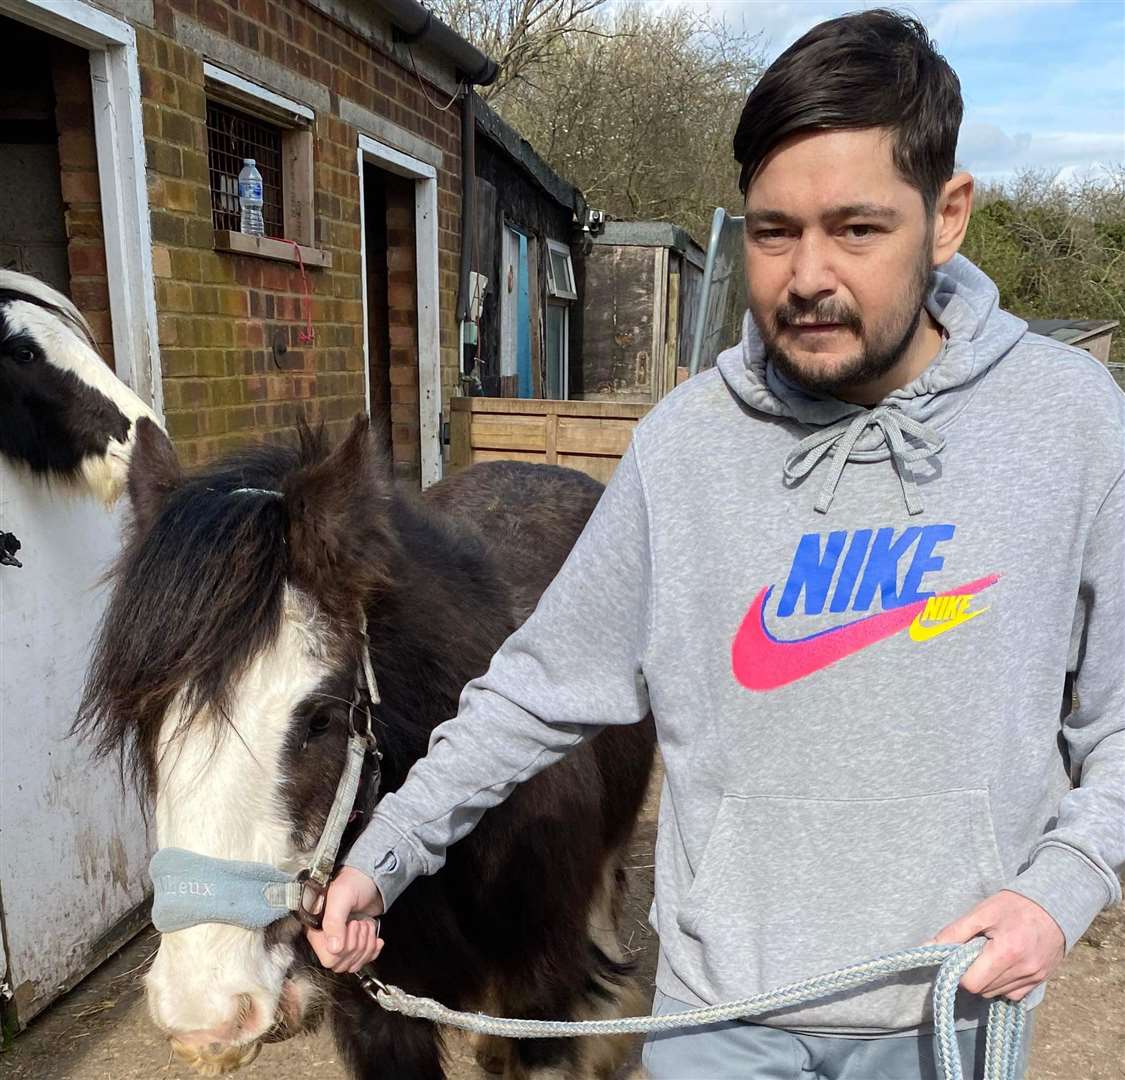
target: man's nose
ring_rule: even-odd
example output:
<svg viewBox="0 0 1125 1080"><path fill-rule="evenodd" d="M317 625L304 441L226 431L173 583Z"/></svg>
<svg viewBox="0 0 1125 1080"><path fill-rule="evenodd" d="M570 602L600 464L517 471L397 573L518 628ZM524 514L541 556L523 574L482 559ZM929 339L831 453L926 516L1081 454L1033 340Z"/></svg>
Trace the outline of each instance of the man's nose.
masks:
<svg viewBox="0 0 1125 1080"><path fill-rule="evenodd" d="M834 293L838 286L838 279L832 263L830 247L823 239L806 232L793 247L790 290L793 295L807 301L815 300Z"/></svg>

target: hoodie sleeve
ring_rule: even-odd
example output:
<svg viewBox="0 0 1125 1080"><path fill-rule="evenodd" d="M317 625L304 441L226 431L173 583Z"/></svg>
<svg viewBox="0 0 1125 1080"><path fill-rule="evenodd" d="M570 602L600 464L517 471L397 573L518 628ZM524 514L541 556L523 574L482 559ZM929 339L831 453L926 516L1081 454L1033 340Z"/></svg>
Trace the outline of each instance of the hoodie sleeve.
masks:
<svg viewBox="0 0 1125 1080"><path fill-rule="evenodd" d="M1125 865L1125 477L1123 473L1103 501L1089 533L1084 554L1072 648L1077 705L1062 725L1076 785L1062 800L1053 829L1044 834L1032 852L1030 864L1008 887L1041 905L1063 929L1068 950L1074 946L1099 911L1122 898L1118 874Z"/></svg>
<svg viewBox="0 0 1125 1080"><path fill-rule="evenodd" d="M445 862L447 848L472 830L484 812L505 800L516 786L555 762L606 725L638 722L647 715L650 701L640 665L649 634L650 563L648 517L635 446L622 459L574 548L530 617L501 645L485 674L469 683L461 694L457 716L434 729L426 756L415 763L400 789L384 797L344 862L373 877L388 907L415 877L435 873Z"/></svg>

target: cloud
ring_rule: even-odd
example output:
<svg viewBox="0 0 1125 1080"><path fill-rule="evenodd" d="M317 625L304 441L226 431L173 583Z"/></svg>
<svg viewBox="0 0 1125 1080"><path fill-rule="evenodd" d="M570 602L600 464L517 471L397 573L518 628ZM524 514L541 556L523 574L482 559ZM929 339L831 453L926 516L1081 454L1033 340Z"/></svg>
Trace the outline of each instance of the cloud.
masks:
<svg viewBox="0 0 1125 1080"><path fill-rule="evenodd" d="M960 132L957 151L958 166L986 179L1002 178L1024 169L1042 169L1072 177L1101 164L1125 162L1125 132L1020 132L1010 134L994 124L978 122L966 122Z"/></svg>

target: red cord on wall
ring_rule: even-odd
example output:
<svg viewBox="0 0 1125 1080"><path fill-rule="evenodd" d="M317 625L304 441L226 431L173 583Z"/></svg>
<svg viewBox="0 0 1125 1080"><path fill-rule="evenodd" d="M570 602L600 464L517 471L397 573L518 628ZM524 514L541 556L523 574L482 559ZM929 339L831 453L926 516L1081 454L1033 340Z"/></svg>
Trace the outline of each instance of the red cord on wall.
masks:
<svg viewBox="0 0 1125 1080"><path fill-rule="evenodd" d="M303 344L312 344L315 339L312 323L311 308L311 292L307 272L304 266L300 246L296 241L288 240L294 247L301 275L303 292L302 305L306 327L298 333L298 341Z"/></svg>

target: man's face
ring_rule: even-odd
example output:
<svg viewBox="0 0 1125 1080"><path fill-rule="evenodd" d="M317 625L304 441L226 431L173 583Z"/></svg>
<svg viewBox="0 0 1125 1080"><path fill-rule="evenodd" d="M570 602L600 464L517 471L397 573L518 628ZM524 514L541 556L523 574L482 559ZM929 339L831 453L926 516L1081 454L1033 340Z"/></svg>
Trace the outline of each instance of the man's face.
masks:
<svg viewBox="0 0 1125 1080"><path fill-rule="evenodd" d="M771 361L784 376L815 393L833 395L843 389L871 382L890 372L915 337L932 262L931 231L920 192L901 178L892 162L890 139L882 129L805 133L785 141L769 155L747 190L745 249L749 307Z"/></svg>

